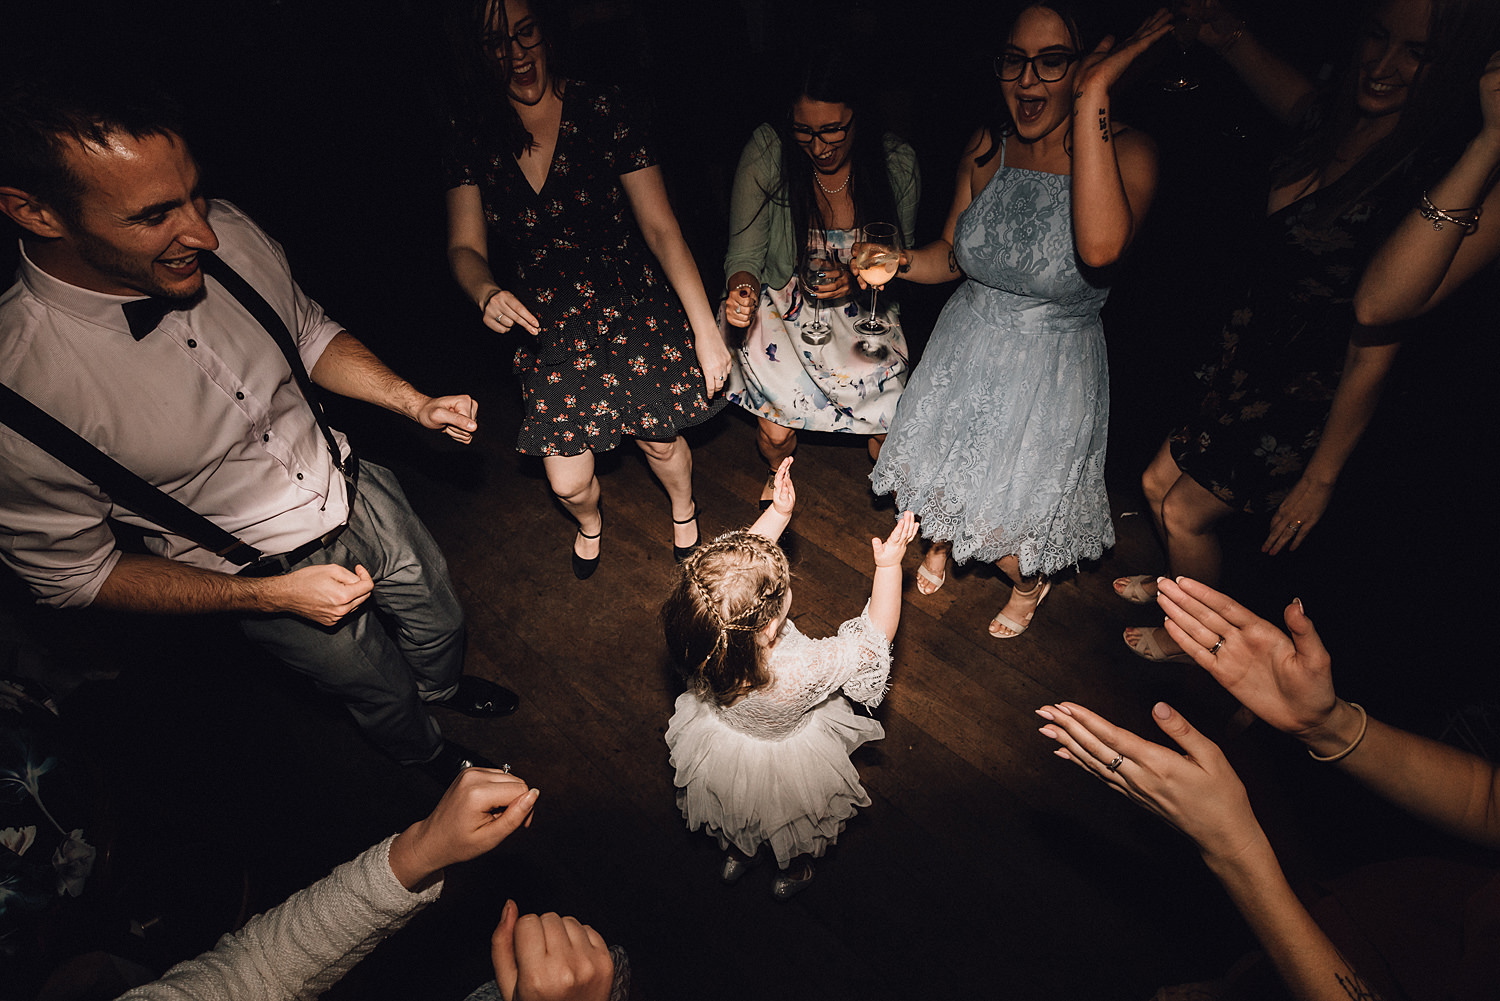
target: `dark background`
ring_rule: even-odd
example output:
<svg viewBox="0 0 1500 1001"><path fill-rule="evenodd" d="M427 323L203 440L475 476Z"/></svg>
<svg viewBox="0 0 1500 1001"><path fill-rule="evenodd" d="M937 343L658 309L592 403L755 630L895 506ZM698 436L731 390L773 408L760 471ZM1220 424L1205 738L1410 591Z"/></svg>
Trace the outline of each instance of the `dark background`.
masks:
<svg viewBox="0 0 1500 1001"><path fill-rule="evenodd" d="M0 74L66 67L162 84L188 103L209 194L236 202L285 246L303 288L415 384L448 391L478 383L512 393L505 342L481 330L447 270L435 87L446 59L435 5L410 0L35 4L8 12L0 31ZM1261 525L1233 523L1227 533L1232 574L1224 586L1270 616L1294 593L1314 611L1344 673L1381 695L1382 717L1437 734L1457 710L1495 697L1487 611L1494 597L1488 512L1495 433L1487 386L1495 369L1494 322L1464 302L1409 339L1386 399L1312 543L1274 564L1258 555ZM268 788L256 776L293 775L319 753L318 726L344 726L337 706L304 706L300 684L236 653L203 672L218 627L213 621L65 619L30 609L16 596L6 603L19 624L94 667L122 670L133 686L85 685L68 703L80 741L106 762L120 830L153 828L154 847L136 847L136 893L152 873L210 872L230 853L258 876L238 899L263 908L426 809L433 789L387 770L352 771L334 786ZM573 4L572 64L578 77L618 81L647 100L673 204L712 294L721 286L729 180L753 125L783 112L779 65L794 44L847 34L867 46L889 125L917 148L924 179L918 239L934 238L947 212L958 150L995 95L987 61L998 43L992 3L859 1L816 16L803 3L601 2ZM1161 146L1161 179L1153 216L1117 275L1106 317L1112 375L1110 482L1118 506L1139 511L1137 476L1166 433L1197 401L1191 373L1212 351L1264 193L1267 160L1284 137L1209 53L1194 54L1203 87L1183 95L1159 90L1171 47L1158 46L1120 97L1116 118L1147 130ZM1257 34L1315 76L1326 74L1355 25L1354 3L1245 2ZM405 425L362 407L334 412L356 442L404 471L463 486L484 477L473 457L426 447ZM408 958L383 988L367 979L356 996L411 996L414 982L443 997L484 977L483 934L466 930L468 963L426 975ZM918 351L950 287L901 289L907 333ZM206 916L145 959L205 947L219 928ZM640 964L671 962L671 942L627 942ZM1151 5L1111 4L1118 31L1129 32ZM456 951L429 925L431 956ZM525 866L507 866L506 880L525 891ZM206 706L201 715L175 716L163 706ZM152 721L121 737L121 719ZM0 270L10 271L15 247L6 240Z"/></svg>

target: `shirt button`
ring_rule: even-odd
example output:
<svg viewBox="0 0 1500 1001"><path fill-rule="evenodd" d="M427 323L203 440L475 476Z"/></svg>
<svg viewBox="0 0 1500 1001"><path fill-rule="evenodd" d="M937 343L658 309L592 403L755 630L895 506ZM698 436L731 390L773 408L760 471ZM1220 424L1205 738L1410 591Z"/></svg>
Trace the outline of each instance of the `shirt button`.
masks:
<svg viewBox="0 0 1500 1001"><path fill-rule="evenodd" d="M186 343L191 348L197 348L197 343L195 339L188 339Z"/></svg>
<svg viewBox="0 0 1500 1001"><path fill-rule="evenodd" d="M297 473L296 476L297 480L302 480L305 476L301 473Z"/></svg>
<svg viewBox="0 0 1500 1001"><path fill-rule="evenodd" d="M262 437L263 442L269 442L270 437L269 433L265 433Z"/></svg>
<svg viewBox="0 0 1500 1001"><path fill-rule="evenodd" d="M235 396L237 400L243 400L244 396L243 392L236 392Z"/></svg>

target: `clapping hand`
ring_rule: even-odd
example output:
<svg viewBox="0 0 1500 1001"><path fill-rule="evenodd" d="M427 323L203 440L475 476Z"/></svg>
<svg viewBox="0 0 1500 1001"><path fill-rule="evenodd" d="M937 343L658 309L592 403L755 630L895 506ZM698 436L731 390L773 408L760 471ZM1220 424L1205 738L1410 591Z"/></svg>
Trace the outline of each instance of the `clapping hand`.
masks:
<svg viewBox="0 0 1500 1001"><path fill-rule="evenodd" d="M889 536L883 541L878 538L871 539L875 564L877 568L901 565L908 544L916 537L918 526L913 512L907 511L902 514Z"/></svg>
<svg viewBox="0 0 1500 1001"><path fill-rule="evenodd" d="M1115 44L1114 36L1106 36L1093 51L1084 57L1078 80L1078 96L1082 96L1085 90L1093 87L1108 92L1120 78L1133 61L1173 28L1172 14L1165 8L1161 8L1149 17L1136 32L1119 44Z"/></svg>
<svg viewBox="0 0 1500 1001"><path fill-rule="evenodd" d="M789 456L782 461L776 471L773 484L772 507L778 514L789 517L793 510L795 503L795 489L789 472L794 459Z"/></svg>
<svg viewBox="0 0 1500 1001"><path fill-rule="evenodd" d="M1079 705L1065 702L1035 710L1047 722L1038 732L1061 745L1054 753L1095 776L1111 788L1151 811L1191 838L1206 857L1233 858L1265 840L1243 785L1217 745L1204 736L1166 703L1157 703L1152 713L1155 724L1181 748L1181 752L1146 740Z"/></svg>
<svg viewBox="0 0 1500 1001"><path fill-rule="evenodd" d="M1161 578L1157 602L1167 615L1166 628L1171 637L1245 707L1274 728L1299 737L1326 724L1337 705L1331 674L1331 658L1298 599L1285 609L1285 620L1290 636L1221 593L1187 577L1174 580Z"/></svg>

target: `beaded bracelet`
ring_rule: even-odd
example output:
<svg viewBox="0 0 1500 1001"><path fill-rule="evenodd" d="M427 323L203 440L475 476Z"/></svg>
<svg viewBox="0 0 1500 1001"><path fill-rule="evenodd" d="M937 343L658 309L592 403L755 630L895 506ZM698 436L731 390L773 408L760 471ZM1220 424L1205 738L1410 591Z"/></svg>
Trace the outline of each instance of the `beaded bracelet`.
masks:
<svg viewBox="0 0 1500 1001"><path fill-rule="evenodd" d="M1430 200L1426 192L1423 192L1417 211L1422 218L1433 223L1433 228L1440 231L1444 228L1443 224L1448 221L1463 229L1465 237L1477 230L1479 218L1482 212L1482 206L1462 209L1446 210L1437 208Z"/></svg>
<svg viewBox="0 0 1500 1001"><path fill-rule="evenodd" d="M1327 763L1336 762L1346 757L1356 749L1365 737L1368 723L1368 715L1363 707L1359 704L1350 702L1349 706L1357 710L1361 716L1361 724L1357 734L1349 745L1342 750L1332 755L1322 756L1315 753L1308 747L1308 754L1316 761Z"/></svg>
<svg viewBox="0 0 1500 1001"><path fill-rule="evenodd" d="M748 291L753 295L758 293L759 289L755 286L748 283L741 283L733 286L729 289L729 294L731 294L742 289Z"/></svg>

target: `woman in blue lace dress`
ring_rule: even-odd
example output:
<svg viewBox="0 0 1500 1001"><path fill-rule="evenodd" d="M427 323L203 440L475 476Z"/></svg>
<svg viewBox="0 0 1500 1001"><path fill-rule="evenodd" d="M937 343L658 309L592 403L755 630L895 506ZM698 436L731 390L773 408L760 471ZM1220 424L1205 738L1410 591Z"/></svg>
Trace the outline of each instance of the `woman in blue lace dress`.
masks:
<svg viewBox="0 0 1500 1001"><path fill-rule="evenodd" d="M1086 49L1077 21L1061 2L1023 9L995 63L1004 99L1001 120L974 135L960 164L956 197L941 240L908 255L907 280L941 282L963 273L967 279L941 313L924 356L912 374L872 477L876 493L895 492L899 510L915 512L932 544L918 572L918 590L930 594L944 583L948 561L991 560L1016 583L1007 603L989 624L990 635L1007 640L1025 632L1056 571L1101 553L1114 539L1103 479L1108 413L1106 357L1099 314L1108 292L1097 270L1114 263L1128 247L1155 192L1155 155L1148 137L1110 124L1110 89L1130 62L1170 28L1170 18L1160 11L1120 46Z"/></svg>

